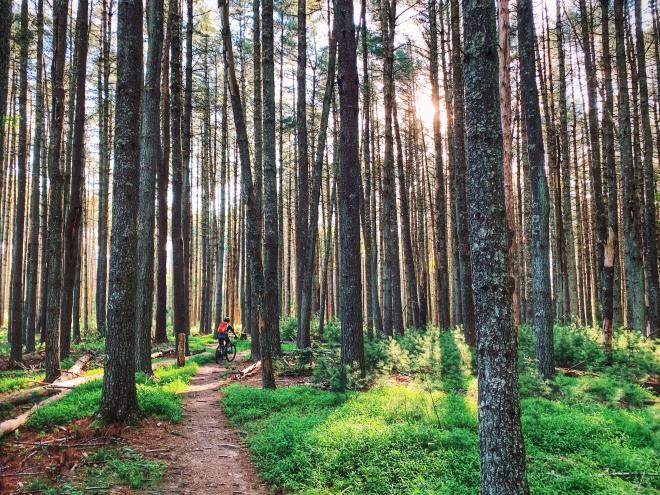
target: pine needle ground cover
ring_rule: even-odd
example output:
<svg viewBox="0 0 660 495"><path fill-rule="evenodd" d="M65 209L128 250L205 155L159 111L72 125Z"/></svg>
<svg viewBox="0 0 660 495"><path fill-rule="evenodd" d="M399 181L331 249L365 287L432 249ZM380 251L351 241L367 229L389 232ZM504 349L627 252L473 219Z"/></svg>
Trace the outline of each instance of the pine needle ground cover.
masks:
<svg viewBox="0 0 660 495"><path fill-rule="evenodd" d="M370 355L380 355L381 377L373 388L363 392L333 392L309 386L299 386L269 391L238 385L226 387L222 405L229 418L248 433L247 441L265 480L295 494L362 494L366 495L477 494L479 487L479 446L477 416L477 383L472 373L474 358L457 333L430 331L424 333L412 332L401 340L382 344L383 349L370 351ZM533 373L533 337L528 329L520 329L522 418L531 490L535 494L652 494L660 491L660 411L652 393L641 385L657 371L658 355L655 347L628 333L619 334L613 356L601 359L594 333L585 329L557 328L558 364L590 354L592 365L582 367L580 376L560 372L553 381L543 382ZM563 355L563 341L570 342L571 356ZM409 374L413 379L400 383Z"/></svg>

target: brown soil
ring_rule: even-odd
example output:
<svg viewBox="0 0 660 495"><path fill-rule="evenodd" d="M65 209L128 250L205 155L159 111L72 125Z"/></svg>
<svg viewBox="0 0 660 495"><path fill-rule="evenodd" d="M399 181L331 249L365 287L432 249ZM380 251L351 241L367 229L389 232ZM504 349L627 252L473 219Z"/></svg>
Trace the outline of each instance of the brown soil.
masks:
<svg viewBox="0 0 660 495"><path fill-rule="evenodd" d="M184 394L184 416L182 422L175 425L150 419L137 428L131 428L123 434L127 441L145 456L165 461L170 465L163 480L158 486L148 489L149 493L170 494L214 494L243 495L267 495L269 491L249 457L248 449L242 444L242 434L231 427L219 404L221 387L227 384L231 375L239 368L235 363L228 367L209 364L200 367ZM247 363L240 362L240 368L245 367Z"/></svg>

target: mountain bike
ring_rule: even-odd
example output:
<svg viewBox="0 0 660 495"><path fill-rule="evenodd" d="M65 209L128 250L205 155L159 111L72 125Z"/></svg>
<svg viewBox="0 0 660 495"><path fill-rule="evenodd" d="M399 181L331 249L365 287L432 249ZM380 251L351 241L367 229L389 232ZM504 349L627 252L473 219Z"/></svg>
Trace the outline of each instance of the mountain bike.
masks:
<svg viewBox="0 0 660 495"><path fill-rule="evenodd" d="M236 346L233 342L229 342L228 344L224 346L219 342L215 353L215 360L217 364L220 364L223 358L225 358L230 362L234 360L237 352Z"/></svg>

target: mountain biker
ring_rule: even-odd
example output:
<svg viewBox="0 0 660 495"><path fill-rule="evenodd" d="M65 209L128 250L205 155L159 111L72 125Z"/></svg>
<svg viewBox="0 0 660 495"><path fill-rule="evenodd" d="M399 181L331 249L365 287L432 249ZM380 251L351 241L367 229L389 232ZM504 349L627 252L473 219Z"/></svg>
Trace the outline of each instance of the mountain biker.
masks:
<svg viewBox="0 0 660 495"><path fill-rule="evenodd" d="M225 349L230 343L229 334L230 330L235 338L239 338L238 337L233 327L230 323L230 317L225 317L218 327L216 336L220 345L222 345Z"/></svg>

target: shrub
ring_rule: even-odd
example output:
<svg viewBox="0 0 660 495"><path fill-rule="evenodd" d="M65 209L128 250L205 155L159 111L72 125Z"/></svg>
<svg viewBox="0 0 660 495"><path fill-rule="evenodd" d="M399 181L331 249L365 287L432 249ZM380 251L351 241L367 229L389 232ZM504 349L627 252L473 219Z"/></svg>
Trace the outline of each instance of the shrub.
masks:
<svg viewBox="0 0 660 495"><path fill-rule="evenodd" d="M297 318L290 316L282 316L280 319L280 334L281 340L286 341L295 341L297 333Z"/></svg>
<svg viewBox="0 0 660 495"><path fill-rule="evenodd" d="M264 479L287 492L302 494L390 495L395 494L476 494L479 488L479 449L475 395L470 382L467 394L432 391L411 384L379 386L362 393L340 394L299 386L269 391L238 385L228 386L222 405L228 416L249 432L247 441ZM541 398L522 400L522 419L528 457L528 474L532 493L547 495L559 493L593 495L601 494L656 493L660 479L633 474L658 472L660 464L657 457L658 427L651 410L629 411L594 403L578 406ZM620 477L612 473L633 473Z"/></svg>

